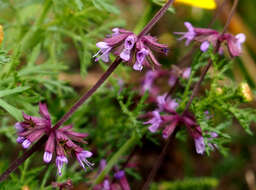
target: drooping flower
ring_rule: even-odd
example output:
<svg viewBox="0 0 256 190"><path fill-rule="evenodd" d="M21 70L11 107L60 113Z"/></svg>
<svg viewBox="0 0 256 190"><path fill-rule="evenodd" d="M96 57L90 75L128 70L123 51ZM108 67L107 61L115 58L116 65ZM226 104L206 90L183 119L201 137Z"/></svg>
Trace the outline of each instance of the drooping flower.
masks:
<svg viewBox="0 0 256 190"><path fill-rule="evenodd" d="M162 122L162 121L159 111L156 110L152 112L152 118L148 121L143 123L146 124L152 124L147 128L153 133L157 131L159 127Z"/></svg>
<svg viewBox="0 0 256 190"><path fill-rule="evenodd" d="M96 46L101 49L93 56L96 57L95 61L101 60L104 62L109 62L109 55L112 51L116 55L120 57L124 62L128 62L133 64L133 69L138 71L142 70L144 66L150 66L152 64L158 67L160 66L152 51L158 52L166 55L168 51L167 46L162 44L158 43L156 38L148 35L143 36L139 38L132 32L123 29L115 28L112 30L113 34L109 36L102 41L97 43Z"/></svg>
<svg viewBox="0 0 256 190"><path fill-rule="evenodd" d="M196 33L194 29L194 28L191 23L187 22L184 23L184 24L188 30L188 32L175 32L175 34L182 35L178 40L181 40L186 39L186 42L185 43L187 47L193 39L194 41L195 35L196 37Z"/></svg>
<svg viewBox="0 0 256 190"><path fill-rule="evenodd" d="M175 111L179 104L178 104L176 100L171 98L169 95L167 98L167 93L164 94L159 96L157 96L157 100L159 111L160 111L164 110Z"/></svg>
<svg viewBox="0 0 256 190"><path fill-rule="evenodd" d="M215 30L206 28L199 28L193 27L191 23L187 22L185 22L185 26L187 27L188 31L189 32L175 32L175 34L182 35L178 40L181 40L186 39L185 45L189 45L191 41L195 41L201 43L200 50L204 52L208 50L210 44L214 47L216 47L218 43L222 44L226 44L229 51L229 53L231 57L235 57L240 55L242 51L242 45L245 41L246 38L244 34L241 33L234 36L232 34L226 33L222 34ZM222 51L222 47L219 48L219 53L221 54L223 50Z"/></svg>
<svg viewBox="0 0 256 190"><path fill-rule="evenodd" d="M155 133L158 129L163 128L162 135L164 139L165 139L169 138L180 125L184 125L192 138L193 138L195 143L196 151L199 154L203 154L205 150L204 137L203 139L202 131L200 127L196 122L194 116L190 113L187 112L181 115L176 112L175 110L178 105L172 106L168 105L168 97L166 100L165 96L161 96L159 97L158 98L158 108L157 112L156 110L146 115L150 118L147 122L144 122L144 124L149 124L151 125L147 128L151 131L149 132ZM172 108L174 107L175 109Z"/></svg>
<svg viewBox="0 0 256 190"><path fill-rule="evenodd" d="M92 153L84 150L74 142L81 143L87 143L83 139L89 135L83 133L79 133L72 131L72 125L65 126L56 130L52 127L51 118L47 108L46 104L39 103L39 113L41 117L30 116L24 113L23 114L24 121L16 123L15 126L18 135L17 142L23 146L23 148L27 149L33 143L40 139L44 135L48 136L45 146L45 151L43 157L44 162L47 163L51 162L54 152L56 153L56 165L58 170L58 174L61 175L61 172L63 165L68 163L67 154L72 154L76 155L76 157L80 165L85 169L84 162L89 168L93 165L86 159L92 156Z"/></svg>

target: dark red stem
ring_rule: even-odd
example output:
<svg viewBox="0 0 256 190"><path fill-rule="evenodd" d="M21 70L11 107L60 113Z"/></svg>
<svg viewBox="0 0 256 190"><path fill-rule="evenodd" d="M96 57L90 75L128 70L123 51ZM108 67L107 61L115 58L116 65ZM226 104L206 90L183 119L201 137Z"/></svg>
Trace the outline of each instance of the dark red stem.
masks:
<svg viewBox="0 0 256 190"><path fill-rule="evenodd" d="M12 163L10 167L0 176L0 182L3 182L10 174L11 173L18 168L19 164L20 165L36 151L44 144L47 139L47 136L43 136L41 139L28 150L19 158L17 159L13 162Z"/></svg>
<svg viewBox="0 0 256 190"><path fill-rule="evenodd" d="M168 1L156 14L151 20L144 28L140 33L138 36L138 38L139 38L147 34L152 28L160 19L165 13L173 2L175 0L168 0Z"/></svg>
<svg viewBox="0 0 256 190"><path fill-rule="evenodd" d="M86 101L89 97L93 95L93 94L105 81L113 72L121 62L122 61L120 57L117 57L115 61L111 64L107 71L106 71L92 88L78 100L64 116L57 122L53 128L53 130L55 130L59 128L67 119L69 119L72 114Z"/></svg>

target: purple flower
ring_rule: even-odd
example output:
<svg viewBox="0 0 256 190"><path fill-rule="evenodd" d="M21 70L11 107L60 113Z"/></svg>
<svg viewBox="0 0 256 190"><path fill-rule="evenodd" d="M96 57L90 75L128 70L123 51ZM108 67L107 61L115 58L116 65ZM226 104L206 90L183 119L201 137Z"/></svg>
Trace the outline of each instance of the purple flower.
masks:
<svg viewBox="0 0 256 190"><path fill-rule="evenodd" d="M86 169L84 165L84 163L90 168L94 165L88 161L87 158L91 157L92 155L92 153L88 151L82 151L77 153L76 152L76 156L79 163L84 169Z"/></svg>
<svg viewBox="0 0 256 190"><path fill-rule="evenodd" d="M141 50L136 53L136 61L134 65L133 64L133 69L136 70L141 71L143 68L143 63L145 59L149 52L144 48L141 49Z"/></svg>
<svg viewBox="0 0 256 190"><path fill-rule="evenodd" d="M191 67L186 67L188 68L185 68L182 74L182 78L187 79L189 79L191 74Z"/></svg>
<svg viewBox="0 0 256 190"><path fill-rule="evenodd" d="M240 55L242 51L242 45L245 41L246 40L246 36L244 34L240 33L235 36L231 35L227 35L227 43L229 52L232 57L235 57Z"/></svg>
<svg viewBox="0 0 256 190"><path fill-rule="evenodd" d="M160 111L164 110L165 109L172 111L175 111L179 104L177 103L175 99L171 99L170 97L166 97L167 95L166 93L161 96L158 96L157 99L158 107Z"/></svg>
<svg viewBox="0 0 256 190"><path fill-rule="evenodd" d="M136 40L137 37L134 35L129 35L125 40L124 44L124 48L120 55L121 58L125 61L129 61L130 59L130 57L131 51L135 44Z"/></svg>
<svg viewBox="0 0 256 190"><path fill-rule="evenodd" d="M203 154L205 150L205 146L204 139L202 136L198 136L200 137L194 139L195 143L196 151L198 154Z"/></svg>
<svg viewBox="0 0 256 190"><path fill-rule="evenodd" d="M210 132L210 138L207 139L210 141L214 139L214 138L218 138L218 134L214 132ZM213 151L216 146L217 148L217 145L212 143L208 143L208 145Z"/></svg>
<svg viewBox="0 0 256 190"><path fill-rule="evenodd" d="M23 148L25 149L29 148L29 147L31 144L31 142L27 139L25 139L22 144Z"/></svg>
<svg viewBox="0 0 256 190"><path fill-rule="evenodd" d="M171 74L168 81L168 83L172 88L174 86L176 82L178 77L176 75L172 74Z"/></svg>
<svg viewBox="0 0 256 190"><path fill-rule="evenodd" d="M95 59L95 61L99 61L100 59L104 62L109 62L109 54L112 48L110 46L109 47L107 43L103 42L99 42L95 45L99 48L101 49L92 57L95 57L99 55L101 55Z"/></svg>
<svg viewBox="0 0 256 190"><path fill-rule="evenodd" d="M162 120L159 112L157 111L153 111L152 114L152 118L148 121L143 123L146 124L152 124L147 128L153 133L155 133L158 129L160 125L162 122Z"/></svg>
<svg viewBox="0 0 256 190"><path fill-rule="evenodd" d="M109 53L112 52L116 55L120 57L123 61L132 63L135 59L135 62L133 66L134 70L138 70L141 71L144 66L151 66L150 63L154 65L159 67L160 65L155 57L152 52L153 51L164 54L166 55L168 51L167 46L162 44L157 43L157 39L148 35L142 37L138 39L138 37L133 33L123 29L115 28L112 30L113 34L104 39L104 41L98 43L95 45L101 49L93 56L98 58L95 59L96 62L100 59L105 62L109 62Z"/></svg>
<svg viewBox="0 0 256 190"><path fill-rule="evenodd" d="M184 23L184 24L188 30L188 32L175 32L175 34L182 35L182 37L181 37L177 40L181 40L186 39L186 43L185 43L187 47L189 45L191 41L195 38L196 34L194 30L194 28L191 23L187 22Z"/></svg>
<svg viewBox="0 0 256 190"><path fill-rule="evenodd" d="M143 88L142 86L143 90L143 93L148 90L150 90L155 79L157 78L158 74L157 72L153 71L149 70L151 71L149 71L145 74L145 78L143 82Z"/></svg>
<svg viewBox="0 0 256 190"><path fill-rule="evenodd" d="M164 114L165 115L160 115L159 111L156 111L155 111L147 115L151 115L151 119L143 124L150 124L152 125L148 128L152 133L157 132L158 128L163 127L162 135L164 139L168 138L172 135L178 125L185 125L191 137L194 139L195 143L196 150L198 154L203 154L205 150L205 146L201 128L200 127L196 122L194 116L190 113L187 112L181 115L178 114L175 110L171 109L165 109L167 108L162 109L162 107L159 107L159 110L161 110ZM163 97L160 96L160 100L159 101L161 102Z"/></svg>
<svg viewBox="0 0 256 190"><path fill-rule="evenodd" d="M207 41L206 41L202 43L200 47L200 48L202 52L206 52L208 49L210 45L211 44Z"/></svg>
<svg viewBox="0 0 256 190"><path fill-rule="evenodd" d="M62 170L61 172L63 165L68 163L67 157L63 156L57 156L56 159L56 164L58 171L59 176L63 175L62 174Z"/></svg>
<svg viewBox="0 0 256 190"><path fill-rule="evenodd" d="M43 158L44 162L49 163L51 160L53 155L52 152L44 152L44 154Z"/></svg>
<svg viewBox="0 0 256 190"><path fill-rule="evenodd" d="M179 122L179 117L177 116L173 117L169 122L172 122L166 126L162 133L162 135L164 139L168 139L172 134L176 128Z"/></svg>
<svg viewBox="0 0 256 190"><path fill-rule="evenodd" d="M42 117L36 117L28 115L24 113L23 114L24 121L16 123L15 127L17 131L18 137L16 141L20 144L22 144L23 148L27 149L33 143L40 139L41 136L46 135L48 136L45 146L45 151L43 157L44 162L47 163L51 162L54 152L56 152L56 164L58 169L58 173L61 174L61 169L63 166L63 164L68 162L66 155L68 153L73 153L77 156L77 160L83 168L85 168L83 162L88 166L92 166L86 158L91 157L92 153L84 150L74 142L83 143L87 143L83 139L89 135L84 133L79 133L72 131L72 125L65 126L61 128L53 130L50 115L47 108L46 104L39 103L39 113Z"/></svg>
<svg viewBox="0 0 256 190"><path fill-rule="evenodd" d="M227 44L228 49L231 56L232 57L238 56L241 54L242 50L241 46L245 41L246 38L244 34L239 34L235 36L231 34L227 33L222 34L217 31L212 29L202 28L197 28L192 26L189 22L185 22L185 26L188 28L188 32L175 32L175 34L183 35L182 37L177 40L180 40L187 39L185 44L188 45L193 40L201 43L200 49L204 52L207 51L211 43L214 47L216 47L218 43L225 44Z"/></svg>
<svg viewBox="0 0 256 190"><path fill-rule="evenodd" d="M124 171L122 170L123 171L119 171L114 174L114 177L118 180L119 180L120 185L122 188L122 190L130 190L130 186L127 179Z"/></svg>

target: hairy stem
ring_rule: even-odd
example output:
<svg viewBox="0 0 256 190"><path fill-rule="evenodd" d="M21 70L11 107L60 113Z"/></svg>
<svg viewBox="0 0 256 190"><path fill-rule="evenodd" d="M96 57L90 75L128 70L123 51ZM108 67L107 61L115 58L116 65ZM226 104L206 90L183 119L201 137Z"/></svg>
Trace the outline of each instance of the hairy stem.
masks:
<svg viewBox="0 0 256 190"><path fill-rule="evenodd" d="M12 163L10 167L0 176L0 182L3 182L13 171L17 169L19 165L20 165L36 151L44 144L47 139L47 136L42 137L36 144L35 144L28 150L19 158L17 159L13 162Z"/></svg>
<svg viewBox="0 0 256 190"><path fill-rule="evenodd" d="M142 188L142 190L148 190L150 185L154 178L163 161L164 158L171 143L175 137L177 132L178 132L178 128L176 128L172 135L168 138L166 143L165 144L164 148L163 148L161 153L157 159L157 160L152 169L145 183Z"/></svg>
<svg viewBox="0 0 256 190"><path fill-rule="evenodd" d="M117 57L116 59L111 65L108 69L101 77L92 88L81 97L71 108L55 125L53 128L53 130L55 130L61 126L66 120L70 118L70 117L85 101L94 94L94 93L106 80L113 72L121 62L122 61L120 57Z"/></svg>
<svg viewBox="0 0 256 190"><path fill-rule="evenodd" d="M147 34L152 28L160 19L165 13L168 9L171 4L172 4L174 0L168 0L168 1L156 14L151 20L144 28L138 36L138 38L139 38Z"/></svg>
<svg viewBox="0 0 256 190"><path fill-rule="evenodd" d="M153 5L153 3L152 2L148 2L148 4L144 13L141 17L133 31L135 34L139 34L145 26L153 16L155 12Z"/></svg>

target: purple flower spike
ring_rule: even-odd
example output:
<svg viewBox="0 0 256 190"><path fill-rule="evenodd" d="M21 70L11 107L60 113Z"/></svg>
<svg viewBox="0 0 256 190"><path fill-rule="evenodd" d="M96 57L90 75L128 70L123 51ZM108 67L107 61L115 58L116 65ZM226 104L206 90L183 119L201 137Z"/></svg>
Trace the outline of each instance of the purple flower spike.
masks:
<svg viewBox="0 0 256 190"><path fill-rule="evenodd" d="M200 47L200 49L202 52L206 52L208 49L210 45L211 44L207 41L206 41L202 43Z"/></svg>
<svg viewBox="0 0 256 190"><path fill-rule="evenodd" d="M64 163L67 163L68 161L65 155L68 153L76 154L79 162L84 169L83 161L84 162L91 167L91 165L85 158L93 156L89 151L83 151L83 149L74 142L85 144L84 138L88 136L88 134L75 132L72 129L72 125L65 126L61 128L57 129L52 128L51 119L50 115L47 108L46 104L39 103L39 112L42 117L36 117L28 115L23 113L24 121L15 124L15 127L17 130L18 137L16 141L20 144L26 149L29 148L32 143L40 139L40 137L44 135L48 136L48 138L45 145L45 149L43 159L45 163L49 163L52 159L54 153L55 151L57 156L56 159L56 163L58 170L59 175L61 175L61 169Z"/></svg>
<svg viewBox="0 0 256 190"><path fill-rule="evenodd" d="M92 153L88 151L81 151L83 152L76 153L76 156L79 163L83 168L84 169L86 169L84 165L84 163L90 168L95 164L90 163L86 158L88 158L92 156Z"/></svg>
<svg viewBox="0 0 256 190"><path fill-rule="evenodd" d="M45 163L49 163L51 161L52 157L52 153L50 152L44 152L44 154L43 159Z"/></svg>
<svg viewBox="0 0 256 190"><path fill-rule="evenodd" d="M56 165L58 169L58 175L61 176L62 174L62 172L61 171L64 164L65 162L67 165L68 161L67 158L64 156L57 156L56 161Z"/></svg>
<svg viewBox="0 0 256 190"><path fill-rule="evenodd" d="M111 52L115 55L120 57L124 62L128 62L134 65L133 66L134 70L141 71L144 66L152 67L150 65L155 65L159 67L160 65L154 56L152 51L166 55L167 55L168 51L168 46L157 42L157 38L147 35L142 36L139 38L132 32L123 29L116 28L112 29L113 34L108 36L102 41L97 43L96 46L101 49L93 56L96 57L95 61L101 59L105 62L109 62L109 53ZM132 61L136 60L135 63Z"/></svg>
<svg viewBox="0 0 256 190"><path fill-rule="evenodd" d="M31 142L27 139L25 139L22 144L23 148L25 149L29 148L29 147L31 144Z"/></svg>
<svg viewBox="0 0 256 190"><path fill-rule="evenodd" d="M148 50L147 50L144 48L141 49L141 50L136 53L136 62L133 67L134 70L141 71L143 68L143 63L145 59L148 54Z"/></svg>
<svg viewBox="0 0 256 190"><path fill-rule="evenodd" d="M205 145L204 140L202 136L198 136L200 137L194 139L195 143L196 151L198 154L203 154L205 150Z"/></svg>
<svg viewBox="0 0 256 190"><path fill-rule="evenodd" d="M187 22L184 23L184 24L188 30L188 32L175 32L175 34L184 35L177 40L181 40L186 39L186 41L185 45L188 46L193 39L195 38L196 34L194 30L194 28L191 23Z"/></svg>
<svg viewBox="0 0 256 190"><path fill-rule="evenodd" d="M124 48L120 55L121 58L125 61L129 61L131 56L130 56L132 48L134 47L136 40L136 36L134 35L129 35L125 40L124 44Z"/></svg>
<svg viewBox="0 0 256 190"><path fill-rule="evenodd" d="M185 44L188 45L193 40L201 43L200 49L204 52L208 49L210 44L212 44L216 49L217 44L227 44L228 49L231 56L232 57L238 56L241 54L242 50L241 46L245 41L246 38L244 34L239 34L235 36L231 34L227 33L222 34L215 30L206 28L197 28L192 26L189 22L185 22L185 26L187 27L188 31L189 32L175 32L175 34L183 35L182 37L177 40L180 40L187 39ZM219 47L220 52L218 53L221 53L223 48Z"/></svg>
<svg viewBox="0 0 256 190"><path fill-rule="evenodd" d="M147 128L151 131L149 132L155 133L158 129L160 125L162 122L162 120L159 112L158 111L154 111L152 112L153 116L152 119L148 120L150 121L144 122L144 124L151 124L151 126Z"/></svg>

